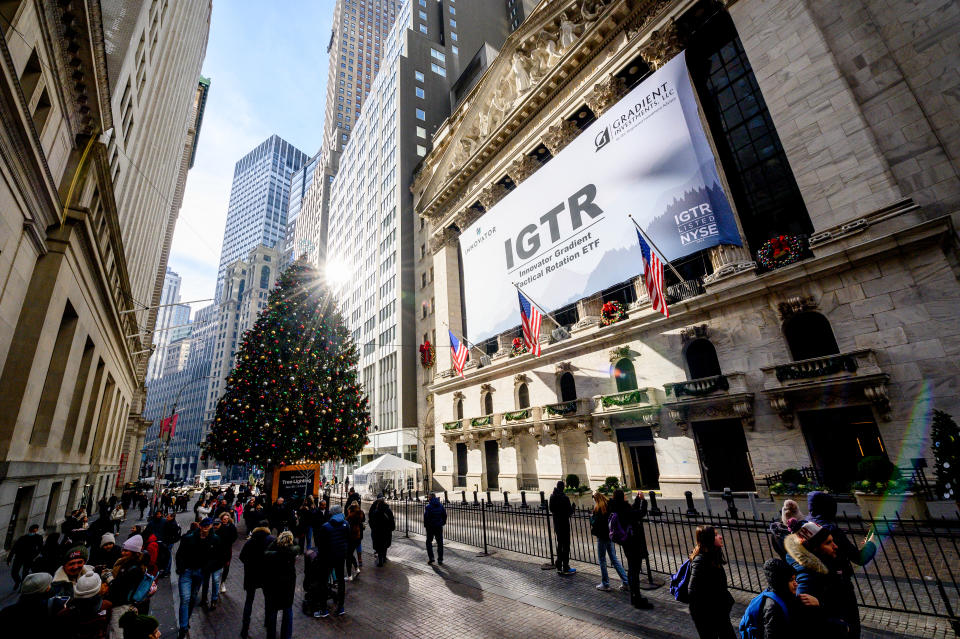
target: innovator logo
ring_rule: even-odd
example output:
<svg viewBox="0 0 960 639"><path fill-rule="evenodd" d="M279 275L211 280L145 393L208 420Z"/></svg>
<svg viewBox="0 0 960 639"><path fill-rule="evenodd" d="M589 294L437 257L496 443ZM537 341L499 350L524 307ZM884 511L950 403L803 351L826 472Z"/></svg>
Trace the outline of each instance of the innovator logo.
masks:
<svg viewBox="0 0 960 639"><path fill-rule="evenodd" d="M609 127L605 127L605 128L595 139L595 152L600 150L607 145L610 141L610 132Z"/></svg>

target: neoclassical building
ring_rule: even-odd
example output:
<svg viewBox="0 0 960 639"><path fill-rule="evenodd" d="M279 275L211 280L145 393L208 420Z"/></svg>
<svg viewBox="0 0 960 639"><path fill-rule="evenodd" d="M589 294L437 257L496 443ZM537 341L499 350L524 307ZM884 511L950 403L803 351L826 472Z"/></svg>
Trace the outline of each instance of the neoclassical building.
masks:
<svg viewBox="0 0 960 639"><path fill-rule="evenodd" d="M948 97L957 87L957 35L939 36L939 26L957 18L957 7L804 0L558 0L539 4L438 132L411 189L432 259L431 301L437 335L464 331L463 300L472 290L463 280L458 235L546 163L648 74L684 54L702 119L744 246L719 245L678 261L666 278L670 318L652 310L645 288L636 276L561 308L547 308L541 331L542 357L511 353L518 326L472 348L464 379L453 373L447 340L439 339L432 381L427 387L434 481L445 489L544 490L571 472L594 486L615 475L629 486L681 497L684 491L757 490L763 476L795 466L816 469L822 482L841 491L854 479L859 459L879 454L906 468L930 459L930 412L937 408L959 416L960 291L955 224L960 206L960 106ZM602 327L601 308L619 301L627 316Z"/></svg>

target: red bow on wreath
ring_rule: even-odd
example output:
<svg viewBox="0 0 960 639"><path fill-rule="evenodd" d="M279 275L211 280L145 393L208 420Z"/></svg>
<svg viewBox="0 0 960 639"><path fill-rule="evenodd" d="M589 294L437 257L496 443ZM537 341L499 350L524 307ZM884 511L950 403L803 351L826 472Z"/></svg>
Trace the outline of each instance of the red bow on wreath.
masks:
<svg viewBox="0 0 960 639"><path fill-rule="evenodd" d="M514 338L512 342L513 349L514 348L519 348L523 346L523 341L519 338Z"/></svg>
<svg viewBox="0 0 960 639"><path fill-rule="evenodd" d="M774 260L778 260L792 254L793 250L789 243L788 238L783 235L771 239L770 244L772 251L771 255Z"/></svg>
<svg viewBox="0 0 960 639"><path fill-rule="evenodd" d="M616 311L616 305L612 302L606 302L602 308L602 312L607 313L612 313Z"/></svg>

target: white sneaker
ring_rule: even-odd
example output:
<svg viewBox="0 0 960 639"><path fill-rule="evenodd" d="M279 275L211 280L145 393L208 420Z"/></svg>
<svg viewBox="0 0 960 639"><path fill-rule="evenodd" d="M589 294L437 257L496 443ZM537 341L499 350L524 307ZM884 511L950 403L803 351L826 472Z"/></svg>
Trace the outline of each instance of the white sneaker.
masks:
<svg viewBox="0 0 960 639"><path fill-rule="evenodd" d="M602 583L596 586L597 590L606 592L611 590L611 587Z"/></svg>
<svg viewBox="0 0 960 639"><path fill-rule="evenodd" d="M628 584L624 584L622 583L619 588L620 591L628 592L630 589Z"/></svg>
<svg viewBox="0 0 960 639"><path fill-rule="evenodd" d="M225 593L227 592L227 588L225 584L221 584L220 591L221 593Z"/></svg>

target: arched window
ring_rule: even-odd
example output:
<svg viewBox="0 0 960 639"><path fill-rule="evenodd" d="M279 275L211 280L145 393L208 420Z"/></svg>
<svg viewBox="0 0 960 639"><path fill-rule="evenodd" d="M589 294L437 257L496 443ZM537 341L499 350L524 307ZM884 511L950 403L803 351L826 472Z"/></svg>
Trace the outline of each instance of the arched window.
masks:
<svg viewBox="0 0 960 639"><path fill-rule="evenodd" d="M242 300L242 296L244 291L245 284L245 280L240 280L239 283L237 300L240 301Z"/></svg>
<svg viewBox="0 0 960 639"><path fill-rule="evenodd" d="M561 400L565 402L575 400L577 396L575 383L573 375L569 372L564 372L559 381Z"/></svg>
<svg viewBox="0 0 960 639"><path fill-rule="evenodd" d="M483 402L484 415L491 415L493 412L493 401L491 392L484 393Z"/></svg>
<svg viewBox="0 0 960 639"><path fill-rule="evenodd" d="M618 393L637 389L638 388L634 366L629 359L623 358L616 363L613 372L615 379Z"/></svg>
<svg viewBox="0 0 960 639"><path fill-rule="evenodd" d="M792 316L783 324L783 332L794 361L804 360L839 353L839 349L829 322L826 317L819 313L811 311L805 311Z"/></svg>
<svg viewBox="0 0 960 639"><path fill-rule="evenodd" d="M688 369L689 379L696 379L715 376L721 374L721 370L715 348L709 340L701 338L695 340L688 345L685 352L685 356Z"/></svg>
<svg viewBox="0 0 960 639"><path fill-rule="evenodd" d="M456 402L456 419L459 420L463 419L463 400L459 398Z"/></svg>
<svg viewBox="0 0 960 639"><path fill-rule="evenodd" d="M268 266L264 265L261 270L260 279L260 288L265 289L269 288L270 270Z"/></svg>
<svg viewBox="0 0 960 639"><path fill-rule="evenodd" d="M518 408L521 409L528 408L530 404L529 401L529 391L526 383L519 385L517 393L517 400Z"/></svg>

